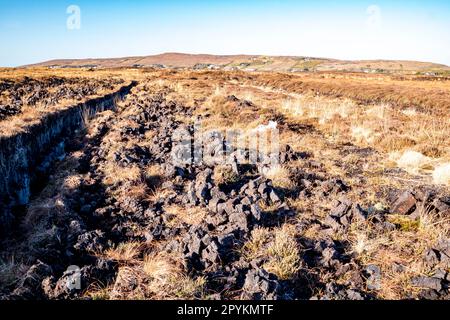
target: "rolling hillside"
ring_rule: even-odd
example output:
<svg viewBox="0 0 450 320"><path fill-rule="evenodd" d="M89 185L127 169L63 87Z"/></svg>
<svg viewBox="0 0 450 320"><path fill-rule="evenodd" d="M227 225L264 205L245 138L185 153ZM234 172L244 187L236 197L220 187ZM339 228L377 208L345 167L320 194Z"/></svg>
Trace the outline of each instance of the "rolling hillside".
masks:
<svg viewBox="0 0 450 320"><path fill-rule="evenodd" d="M78 68L76 67L100 68L137 67L180 68L215 69L257 71L300 72L309 71L339 71L375 73L391 72L414 73L450 73L450 67L440 64L413 61L365 60L351 61L322 58L283 56L234 55L185 54L181 53L164 53L158 55L135 57L92 59L69 59L53 60L25 66L26 67Z"/></svg>

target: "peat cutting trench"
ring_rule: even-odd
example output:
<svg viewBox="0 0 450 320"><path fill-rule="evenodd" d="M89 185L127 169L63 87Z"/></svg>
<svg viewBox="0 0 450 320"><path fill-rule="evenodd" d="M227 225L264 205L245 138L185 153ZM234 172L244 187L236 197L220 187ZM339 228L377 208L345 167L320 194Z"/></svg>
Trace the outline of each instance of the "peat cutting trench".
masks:
<svg viewBox="0 0 450 320"><path fill-rule="evenodd" d="M350 187L340 180L316 175L312 165L310 173L299 169L295 177L301 187L294 191L277 188L261 172L270 156L259 155L262 165L237 163L237 158L248 158L251 151L247 149L235 149L225 164L221 162L225 150L229 150L222 137L213 134L207 137L203 147L204 161L199 165L192 159L184 164L174 163L173 154L180 129L192 133L195 126L182 119L193 119L193 109L166 99L166 92L148 92L144 85L134 83L113 95L82 105L98 114L88 121L88 130L83 130L80 108L69 109L62 114L45 120L42 126L9 141L0 141L2 180L2 226L12 221L10 205L19 206L17 221L10 236L2 232L1 258L6 261L14 260L15 273L0 286L0 299L74 299L91 298L124 299L166 298L253 299L315 299L320 291L322 299L377 299L376 289L381 270L375 266L363 266L348 251L349 243L332 236L334 232L344 232L354 223L370 223L383 229L396 228L386 218L390 210L370 211L348 200L345 195ZM285 197L293 191L297 197L319 196L335 205L325 221L303 221L291 226L297 230L304 230L308 224L317 224L324 236L321 240L300 236L293 238L293 256L285 252L273 251L278 266L300 266L293 276L285 276L291 270L281 270L278 276L270 272L266 256L245 254L244 248L264 228L281 227L296 214L285 201ZM415 190L399 194L391 209L409 214L426 204L439 214L450 210L450 199ZM416 278L425 298L448 298L449 274L444 270L439 276ZM450 240L435 244L426 254L423 262L433 267L450 264ZM307 162L308 158L285 145L280 148L281 164L301 160ZM278 232L266 240L285 248L283 233ZM341 284L332 280L336 274L348 274L348 281ZM115 100L124 98L116 107Z"/></svg>
<svg viewBox="0 0 450 320"><path fill-rule="evenodd" d="M131 83L130 85L124 86L117 91L102 97L89 100L58 112L51 113L45 116L41 122L30 127L25 131L9 137L0 137L0 182L0 192L1 196L0 209L0 229L2 233L6 231L15 218L14 211L20 212L22 206L27 205L32 194L38 192L40 188L45 185L48 172L55 161L64 157L66 141L83 129L86 121L93 117L99 112L115 108L116 102L124 97L136 83ZM3 238L1 232L0 238Z"/></svg>

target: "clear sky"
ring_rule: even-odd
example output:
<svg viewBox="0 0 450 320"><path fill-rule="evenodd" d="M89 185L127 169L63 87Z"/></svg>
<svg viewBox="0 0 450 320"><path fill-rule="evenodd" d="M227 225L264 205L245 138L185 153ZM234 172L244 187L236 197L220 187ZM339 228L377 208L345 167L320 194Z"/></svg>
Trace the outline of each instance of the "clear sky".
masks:
<svg viewBox="0 0 450 320"><path fill-rule="evenodd" d="M297 55L349 59L398 59L428 61L450 65L450 1L429 0L425 1L376 1L345 1L242 0L152 1L124 0L20 1L0 1L0 66L15 66L60 58L89 58L135 56L171 52L231 54ZM79 16L73 11L66 13L69 5L76 5L80 10Z"/></svg>

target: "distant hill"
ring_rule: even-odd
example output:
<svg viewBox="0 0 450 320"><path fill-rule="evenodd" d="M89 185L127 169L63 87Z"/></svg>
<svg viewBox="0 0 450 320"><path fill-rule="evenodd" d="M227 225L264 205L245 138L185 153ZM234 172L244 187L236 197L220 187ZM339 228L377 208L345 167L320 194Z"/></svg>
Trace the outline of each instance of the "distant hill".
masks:
<svg viewBox="0 0 450 320"><path fill-rule="evenodd" d="M156 55L136 57L94 59L69 59L53 60L26 66L25 67L78 68L82 67L89 68L117 68L121 67L132 68L143 68L147 67L166 68L224 69L229 70L262 71L298 72L311 71L337 71L379 73L385 72L389 73L394 72L417 73L450 72L450 67L445 65L426 62L392 60L364 60L352 61L310 57L282 56L238 55L219 55L172 53L164 53Z"/></svg>

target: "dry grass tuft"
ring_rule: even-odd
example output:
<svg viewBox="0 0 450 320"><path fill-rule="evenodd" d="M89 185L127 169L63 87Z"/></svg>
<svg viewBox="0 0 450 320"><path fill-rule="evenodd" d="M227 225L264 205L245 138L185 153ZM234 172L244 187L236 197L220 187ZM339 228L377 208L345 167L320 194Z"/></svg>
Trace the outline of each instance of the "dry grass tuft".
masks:
<svg viewBox="0 0 450 320"><path fill-rule="evenodd" d="M298 272L300 268L299 248L295 236L295 231L292 225L285 224L281 227L276 229L272 232L268 229L264 228L253 229L251 239L245 243L241 250L241 255L248 261L262 258L266 260L263 266L267 271L273 273L280 279L285 280L294 278Z"/></svg>
<svg viewBox="0 0 450 320"><path fill-rule="evenodd" d="M175 204L165 208L165 211L169 214L174 216L168 223L169 226L176 226L181 223L185 223L189 225L197 225L201 224L204 220L208 213L206 209L199 207L188 207L188 208Z"/></svg>
<svg viewBox="0 0 450 320"><path fill-rule="evenodd" d="M107 257L120 263L130 263L135 262L141 253L143 248L143 244L138 242L130 242L126 243L120 243L117 247L108 249L105 253L106 257Z"/></svg>
<svg viewBox="0 0 450 320"><path fill-rule="evenodd" d="M79 175L69 175L64 181L63 187L69 190L75 190L79 188L81 184L82 180L81 176Z"/></svg>
<svg viewBox="0 0 450 320"><path fill-rule="evenodd" d="M299 248L295 238L295 231L292 226L286 224L280 228L275 230L274 241L269 246L267 250L268 257L268 261L264 264L264 268L268 271L276 275L280 280L285 280L294 278L298 272L300 268Z"/></svg>
<svg viewBox="0 0 450 320"><path fill-rule="evenodd" d="M264 256L267 245L270 241L270 234L271 236L270 230L266 228L262 228L258 227L253 230L252 231L250 240L245 243L241 249L241 254L247 261L251 261L251 260L260 258Z"/></svg>
<svg viewBox="0 0 450 320"><path fill-rule="evenodd" d="M426 274L427 270L423 263L423 253L440 240L450 236L450 228L448 222L445 218L436 216L434 212L422 207L418 219L414 220L404 216L390 216L389 220L397 226L396 230L390 231L377 228L372 225L360 225L351 229L348 236L351 243L352 252L362 266L373 264L380 266L382 270L381 286L377 293L380 299L402 299L406 296L417 292L411 285L411 278Z"/></svg>
<svg viewBox="0 0 450 320"><path fill-rule="evenodd" d="M160 253L155 255L147 256L144 259L143 270L149 281L147 289L152 296L159 299L192 299L201 298L204 294L205 279L202 277L198 277L194 279L185 274L181 265L172 257L164 253Z"/></svg>
<svg viewBox="0 0 450 320"><path fill-rule="evenodd" d="M151 191L149 195L147 196L147 200L151 202L156 202L160 200L164 199L168 197L176 194L177 193L173 190L165 188L160 187L156 187L156 189Z"/></svg>
<svg viewBox="0 0 450 320"><path fill-rule="evenodd" d="M49 199L43 202L35 202L31 204L24 219L22 223L25 228L31 230L44 223L45 224L46 219L51 216L55 216L60 219L62 219L67 216L66 209L64 203L61 199L57 198L52 198L54 199Z"/></svg>
<svg viewBox="0 0 450 320"><path fill-rule="evenodd" d="M145 183L143 182L137 182L137 184L133 185L129 188L128 187L127 193L126 191L127 196L131 197L135 199L139 199L142 200L146 198L149 193L149 189Z"/></svg>
<svg viewBox="0 0 450 320"><path fill-rule="evenodd" d="M5 261L0 259L0 293L5 287L5 289L9 287L14 285L21 277L26 271L26 267L23 265L16 262L12 259Z"/></svg>
<svg viewBox="0 0 450 320"><path fill-rule="evenodd" d="M295 187L295 183L291 180L290 176L290 172L288 168L285 166L278 165L276 166L272 166L263 172L263 174L266 178L270 179L275 187L280 188L287 189L291 189Z"/></svg>
<svg viewBox="0 0 450 320"><path fill-rule="evenodd" d="M139 167L135 165L128 167L122 167L112 162L108 162L103 171L105 175L104 180L105 185L114 185L122 183L126 183L135 184L143 181L142 173Z"/></svg>
<svg viewBox="0 0 450 320"><path fill-rule="evenodd" d="M232 184L238 181L239 181L239 175L235 173L230 165L219 165L214 168L213 178L216 184L223 185L227 185Z"/></svg>
<svg viewBox="0 0 450 320"><path fill-rule="evenodd" d="M400 231L405 232L410 232L419 230L420 222L421 221L412 219L409 217L401 215L391 215L388 217L388 221L394 224Z"/></svg>

